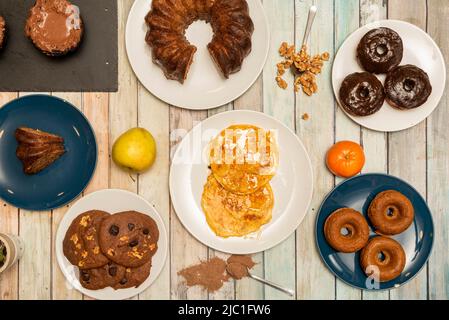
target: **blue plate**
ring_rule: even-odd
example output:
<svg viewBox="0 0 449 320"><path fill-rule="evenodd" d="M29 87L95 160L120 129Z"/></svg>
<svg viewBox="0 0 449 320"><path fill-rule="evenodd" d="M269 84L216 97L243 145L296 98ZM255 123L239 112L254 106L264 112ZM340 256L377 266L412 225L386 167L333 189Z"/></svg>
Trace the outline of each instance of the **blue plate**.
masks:
<svg viewBox="0 0 449 320"><path fill-rule="evenodd" d="M94 132L88 121L80 111L66 101L55 97L44 95L31 95L14 100L0 108L0 197L12 205L27 210L37 211L54 209L68 203L80 194L88 184L95 170L97 159L97 147ZM23 173L22 164L16 156L17 142L14 135L16 128L24 126L45 131L59 135L64 138L67 152L58 160L36 175L29 176Z"/></svg>
<svg viewBox="0 0 449 320"><path fill-rule="evenodd" d="M316 224L316 239L318 249L323 260L329 269L341 280L354 287L366 290L384 290L399 287L416 276L425 265L430 255L433 246L434 228L431 213L424 199L411 185L395 177L382 174L363 174L347 180L335 187L323 202L318 214ZM403 246L407 258L405 269L399 277L388 282L377 283L367 277L360 266L359 262L360 252L350 254L337 252L327 244L324 234L324 222L333 211L343 207L353 208L367 217L367 210L370 203L378 193L389 189L399 191L411 200L415 210L415 217L414 222L405 232L392 237ZM375 235L371 226L371 237Z"/></svg>

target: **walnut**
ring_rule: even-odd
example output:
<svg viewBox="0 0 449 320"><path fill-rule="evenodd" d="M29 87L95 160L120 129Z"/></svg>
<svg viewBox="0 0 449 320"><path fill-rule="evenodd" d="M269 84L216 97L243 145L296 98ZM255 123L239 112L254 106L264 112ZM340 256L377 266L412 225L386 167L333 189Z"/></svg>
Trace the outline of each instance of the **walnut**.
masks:
<svg viewBox="0 0 449 320"><path fill-rule="evenodd" d="M283 89L286 89L288 86L287 82L285 80L278 76L277 78L276 76L276 80L279 87Z"/></svg>
<svg viewBox="0 0 449 320"><path fill-rule="evenodd" d="M91 218L89 215L84 216L82 217L80 222L79 224L84 227L87 227L88 223L90 222Z"/></svg>
<svg viewBox="0 0 449 320"><path fill-rule="evenodd" d="M285 89L288 87L287 82L281 77L286 73L284 72L293 66L295 70L294 91L299 92L301 88L306 95L310 96L318 92L318 87L316 81L316 75L320 74L325 61L329 60L330 56L328 52L326 52L312 56L308 54L306 46L302 46L299 52L295 53L295 49L294 45L290 46L284 41L279 49L280 54L285 60L277 63L277 73L276 82L280 88Z"/></svg>
<svg viewBox="0 0 449 320"><path fill-rule="evenodd" d="M77 244L79 240L77 234L73 234L70 239L75 245Z"/></svg>

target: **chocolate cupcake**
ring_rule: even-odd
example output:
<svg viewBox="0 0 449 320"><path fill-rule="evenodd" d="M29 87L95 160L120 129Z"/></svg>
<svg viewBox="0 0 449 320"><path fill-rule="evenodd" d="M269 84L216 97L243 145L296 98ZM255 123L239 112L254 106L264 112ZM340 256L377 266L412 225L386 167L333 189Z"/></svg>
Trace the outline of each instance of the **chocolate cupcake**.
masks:
<svg viewBox="0 0 449 320"><path fill-rule="evenodd" d="M339 97L342 108L351 115L356 116L367 116L375 113L382 107L385 99L385 93L381 82L373 74L366 72L356 73L351 74L344 79L339 92Z"/></svg>
<svg viewBox="0 0 449 320"><path fill-rule="evenodd" d="M33 43L40 51L49 56L62 56L77 49L81 42L84 30L83 22L79 14L79 9L67 0L36 0L35 5L30 9L29 16L26 23L25 30L26 36L30 38Z"/></svg>
<svg viewBox="0 0 449 320"><path fill-rule="evenodd" d="M427 73L415 66L411 65L404 65L396 68L389 72L385 81L385 85L386 99L389 104L395 108L403 110L416 108L424 104L428 99L432 91L432 87Z"/></svg>
<svg viewBox="0 0 449 320"><path fill-rule="evenodd" d="M6 41L6 33L7 29L6 28L6 24L5 20L1 15L0 17L0 51L3 48Z"/></svg>
<svg viewBox="0 0 449 320"><path fill-rule="evenodd" d="M394 68L399 65L403 57L403 43L401 38L398 33L391 29L383 27L369 31L361 40L357 49L357 56L361 65L366 71L378 74L387 73Z"/></svg>

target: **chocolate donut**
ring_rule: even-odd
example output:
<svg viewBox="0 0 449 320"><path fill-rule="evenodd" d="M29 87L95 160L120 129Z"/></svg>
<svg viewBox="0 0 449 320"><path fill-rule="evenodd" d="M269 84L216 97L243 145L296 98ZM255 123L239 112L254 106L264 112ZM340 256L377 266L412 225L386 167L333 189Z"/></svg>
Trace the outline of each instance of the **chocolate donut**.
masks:
<svg viewBox="0 0 449 320"><path fill-rule="evenodd" d="M327 241L331 247L340 252L349 253L355 252L363 248L369 240L369 227L367 222L361 213L351 208L342 208L335 211L326 219L324 227L324 234Z"/></svg>
<svg viewBox="0 0 449 320"><path fill-rule="evenodd" d="M6 41L6 23L3 17L1 15L0 18L0 50L2 49Z"/></svg>
<svg viewBox="0 0 449 320"><path fill-rule="evenodd" d="M407 229L412 223L414 219L414 209L412 204L408 198L399 192L394 190L388 190L379 193L371 203L368 209L368 216L372 224L378 233L385 235L393 235L401 233Z"/></svg>
<svg viewBox="0 0 449 320"><path fill-rule="evenodd" d="M339 91L339 97L341 105L345 111L354 116L367 116L375 113L382 107L385 99L384 89L382 83L373 74L366 72L354 73L347 76L344 80Z"/></svg>
<svg viewBox="0 0 449 320"><path fill-rule="evenodd" d="M364 35L359 44L357 50L357 56L361 65L366 71L378 74L387 73L395 67L399 65L403 57L403 45L402 40L396 32L388 28L382 27L370 31Z"/></svg>
<svg viewBox="0 0 449 320"><path fill-rule="evenodd" d="M49 56L62 56L77 49L81 42L84 30L83 22L79 14L79 9L67 0L36 0L35 5L30 9L28 18L26 22L25 31L26 35L40 51Z"/></svg>
<svg viewBox="0 0 449 320"><path fill-rule="evenodd" d="M432 91L432 87L428 75L421 69L412 65L404 65L396 68L389 72L386 79L385 83L386 101L392 106L399 109L411 109L416 108L422 105L426 102Z"/></svg>
<svg viewBox="0 0 449 320"><path fill-rule="evenodd" d="M379 282L386 282L395 279L401 274L404 269L406 261L406 255L401 245L396 241L390 238L379 236L371 239L361 252L360 259L360 263L364 273L368 276L372 276L374 275Z"/></svg>

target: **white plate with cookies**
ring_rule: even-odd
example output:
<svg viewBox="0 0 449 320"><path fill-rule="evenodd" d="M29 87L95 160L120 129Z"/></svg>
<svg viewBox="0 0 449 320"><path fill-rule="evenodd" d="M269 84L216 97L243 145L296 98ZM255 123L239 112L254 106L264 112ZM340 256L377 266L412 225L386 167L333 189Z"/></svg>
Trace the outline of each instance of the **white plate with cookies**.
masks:
<svg viewBox="0 0 449 320"><path fill-rule="evenodd" d="M403 56L400 66L409 64L417 66L427 73L432 87L432 92L427 101L422 105L414 109L406 110L400 110L391 106L385 101L381 109L372 115L366 116L355 116L351 115L341 108L351 119L360 125L372 130L384 132L392 132L404 130L414 126L425 120L437 107L444 92L446 80L446 69L444 59L440 49L433 39L424 31L418 27L405 21L393 20L383 20L368 24L360 28L353 33L344 41L335 57L332 74L332 82L335 96L337 101L339 101L339 91L342 83L346 76L352 73L365 71L360 65L357 58L357 46L364 35L372 29L383 27L389 28L398 33L402 40L403 44ZM375 75L383 83L385 79L385 74Z"/></svg>
<svg viewBox="0 0 449 320"><path fill-rule="evenodd" d="M144 291L151 286L163 270L166 261L168 249L168 241L166 229L163 220L153 206L146 200L138 195L128 191L116 189L106 189L89 194L80 199L69 209L60 222L56 237L55 247L57 260L60 268L66 279L66 284L67 288L72 288L91 298L102 300L118 300L131 298L136 296ZM149 216L156 222L159 232L159 239L157 243L158 248L152 259L151 273L142 284L137 287L116 290L111 287L107 287L99 290L88 290L81 285L79 279L80 273L77 267L72 265L64 255L63 246L63 240L73 220L80 215L91 210L98 210L105 211L111 214L127 211L136 211Z"/></svg>
<svg viewBox="0 0 449 320"><path fill-rule="evenodd" d="M225 79L218 69L210 56L207 47L213 36L211 26L203 21L197 21L190 25L186 32L187 39L198 48L184 84L174 80L168 80L159 66L152 61L152 54L150 46L146 43L145 39L148 28L144 20L152 5L152 0L136 0L130 11L126 28L126 49L130 63L138 79L150 92L163 101L171 105L189 109L202 110L221 106L233 101L247 91L257 79L262 71L268 55L270 38L268 21L260 0L247 0L250 16L254 24L254 32L252 36L252 51L244 60L240 71L230 75L229 79Z"/></svg>

